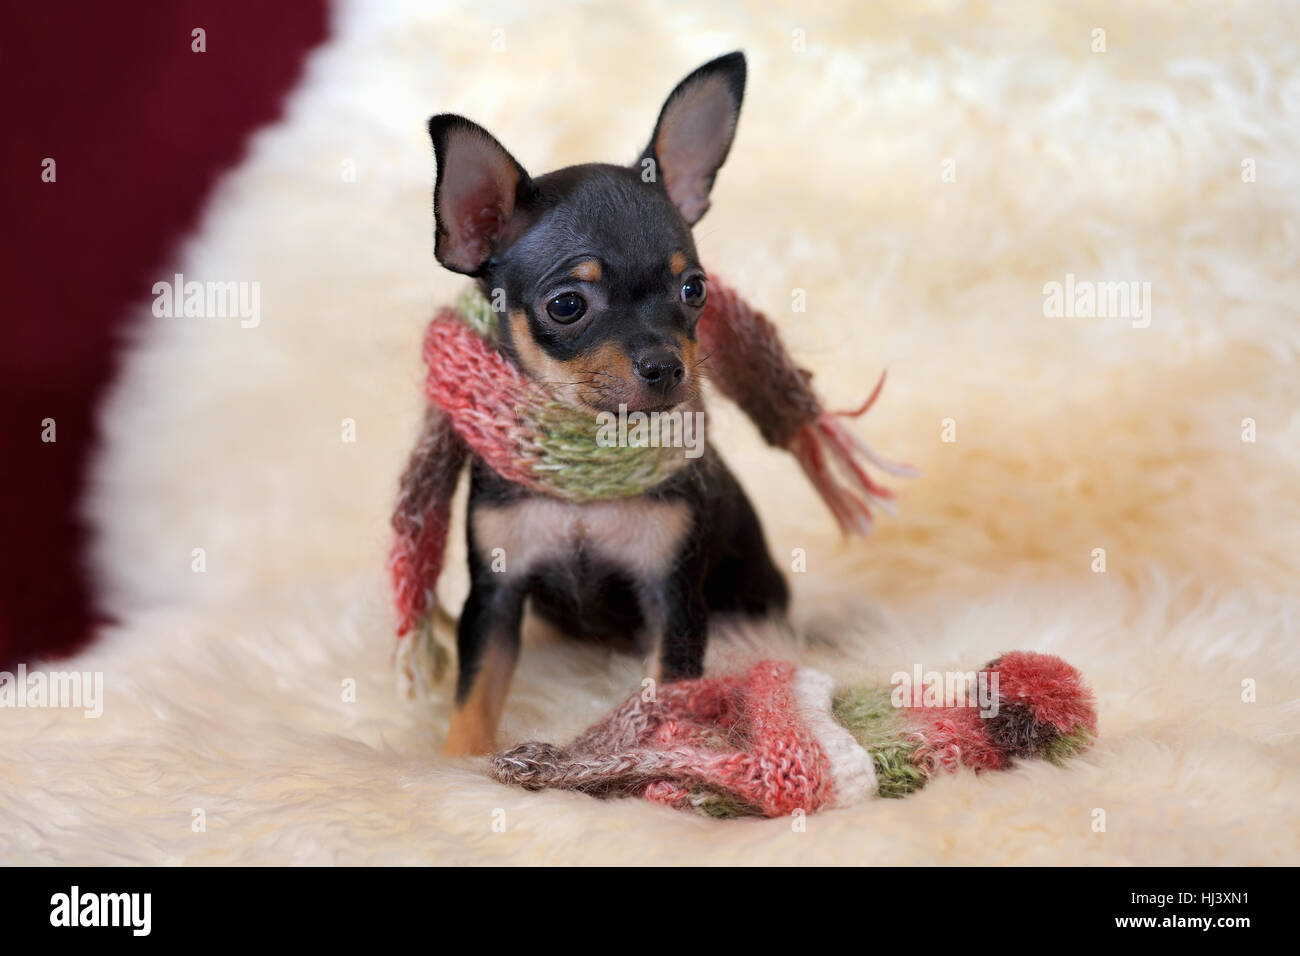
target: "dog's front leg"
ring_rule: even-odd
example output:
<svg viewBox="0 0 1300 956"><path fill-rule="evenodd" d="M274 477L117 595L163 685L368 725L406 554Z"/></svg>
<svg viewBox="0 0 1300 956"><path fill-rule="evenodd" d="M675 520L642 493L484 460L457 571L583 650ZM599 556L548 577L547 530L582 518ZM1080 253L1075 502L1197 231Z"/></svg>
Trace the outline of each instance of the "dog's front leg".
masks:
<svg viewBox="0 0 1300 956"><path fill-rule="evenodd" d="M457 638L459 665L455 704L444 749L446 756L489 754L495 748L495 735L519 651L524 590L519 583L481 568L473 577L473 582L459 621Z"/></svg>
<svg viewBox="0 0 1300 956"><path fill-rule="evenodd" d="M654 680L666 682L698 677L703 673L708 631L708 614L703 592L702 575L695 561L685 560L675 566L664 578L641 582L638 588L651 652L649 674Z"/></svg>

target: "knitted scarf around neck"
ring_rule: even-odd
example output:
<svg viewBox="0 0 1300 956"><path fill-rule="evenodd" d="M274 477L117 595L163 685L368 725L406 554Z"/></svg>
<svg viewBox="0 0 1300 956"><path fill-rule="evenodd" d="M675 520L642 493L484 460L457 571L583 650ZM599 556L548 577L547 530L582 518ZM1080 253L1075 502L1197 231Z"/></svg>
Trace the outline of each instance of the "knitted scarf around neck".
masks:
<svg viewBox="0 0 1300 956"><path fill-rule="evenodd" d="M435 315L424 337L428 405L419 439L401 479L392 525L396 535L389 562L398 614L399 677L408 690L440 678L447 656L432 641L435 620L450 621L436 603L436 585L442 569L454 490L470 452L504 478L539 493L575 503L627 497L649 492L690 461L680 448L600 443L593 414L575 407L554 390L529 378L499 348L499 316L476 287ZM894 495L867 475L864 461L888 473L907 477L915 473L876 455L844 426L843 418L860 416L871 407L884 384L883 374L863 406L844 414L825 411L811 388L811 373L798 367L786 351L773 324L714 276L708 277L709 299L697 325L697 339L706 360L702 365L713 385L746 413L768 443L792 452L845 533L867 533L872 522L869 501L888 509Z"/></svg>
<svg viewBox="0 0 1300 956"><path fill-rule="evenodd" d="M429 374L426 393L431 402L450 417L455 431L468 446L504 477L517 484L562 499L581 502L639 495L658 485L688 462L680 448L600 444L593 414L567 403L557 392L527 377L499 351L499 316L476 286L462 293L455 308L442 310L431 323L425 337L424 355Z"/></svg>

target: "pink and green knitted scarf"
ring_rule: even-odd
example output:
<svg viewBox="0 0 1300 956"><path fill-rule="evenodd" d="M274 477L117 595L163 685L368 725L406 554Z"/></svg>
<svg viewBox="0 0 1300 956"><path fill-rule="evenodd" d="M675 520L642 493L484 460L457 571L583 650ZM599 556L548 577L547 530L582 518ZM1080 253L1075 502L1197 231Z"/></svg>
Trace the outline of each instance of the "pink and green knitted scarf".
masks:
<svg viewBox="0 0 1300 956"><path fill-rule="evenodd" d="M1040 758L1059 764L1090 746L1097 729L1095 700L1078 671L1055 655L1013 651L989 663L978 678L993 689L987 711L975 706L919 706L904 694L901 703L889 687L838 687L828 675L782 662L761 661L742 673L684 681L657 688L653 700L636 694L566 747L528 742L492 757L491 773L497 780L531 789L568 789L600 797L634 796L711 816L781 816L851 805L873 797L902 797L916 791L941 772L1007 770L1019 758Z"/></svg>
<svg viewBox="0 0 1300 956"><path fill-rule="evenodd" d="M434 622L447 618L437 607L436 586L442 569L453 494L468 453L472 453L506 479L540 493L575 502L628 497L651 490L688 462L680 448L600 444L593 416L566 403L555 392L525 376L499 349L499 317L476 287L436 315L426 331L423 350L428 372L426 394L430 402L416 447L402 478L392 523L396 536L389 561L398 615L399 671L410 689L418 678L438 678L446 659L432 639ZM864 461L892 474L910 476L912 470L879 457L845 427L843 419L865 414L881 391L884 375L861 408L845 413L827 412L811 389L811 374L797 366L783 347L775 326L714 276L709 278L709 299L696 330L710 381L752 419L767 442L793 453L845 533L866 533L872 524L869 502L888 507L894 495L867 475Z"/></svg>

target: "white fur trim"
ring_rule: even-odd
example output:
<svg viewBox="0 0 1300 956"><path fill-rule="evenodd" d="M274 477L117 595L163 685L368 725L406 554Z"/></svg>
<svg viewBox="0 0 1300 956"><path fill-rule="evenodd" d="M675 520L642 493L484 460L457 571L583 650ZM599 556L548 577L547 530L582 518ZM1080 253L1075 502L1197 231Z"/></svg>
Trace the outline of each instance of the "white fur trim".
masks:
<svg viewBox="0 0 1300 956"><path fill-rule="evenodd" d="M831 712L835 681L823 672L801 667L795 674L793 688L800 712L815 738L829 759L835 791L835 806L846 806L861 802L878 792L872 757L833 716Z"/></svg>

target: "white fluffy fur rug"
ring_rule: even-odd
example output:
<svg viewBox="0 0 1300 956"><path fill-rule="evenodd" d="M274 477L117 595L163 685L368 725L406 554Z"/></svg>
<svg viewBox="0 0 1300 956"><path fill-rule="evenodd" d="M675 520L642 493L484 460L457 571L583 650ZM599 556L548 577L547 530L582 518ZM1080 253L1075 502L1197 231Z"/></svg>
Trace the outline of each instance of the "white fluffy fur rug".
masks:
<svg viewBox="0 0 1300 956"><path fill-rule="evenodd" d="M1297 863L1300 849L1300 413L1300 261L1300 31L1294 10L1275 5L1081 3L844 5L844 13L731 2L626 5L357 3L339 7L334 39L315 56L281 123L260 133L173 264L189 279L260 282L261 323L147 316L105 419L108 436L87 510L99 530L93 564L120 624L70 666L105 673L104 716L49 710L0 711L0 858L7 862L156 863ZM898 669L967 669L1015 647L1056 652L1082 669L1100 699L1101 742L1074 765L941 779L916 797L816 815L800 833L787 821L712 822L644 803L514 791L437 755L449 704L399 700L390 668L392 619L384 570L388 511L420 411L419 336L434 307L460 286L431 259L429 114L452 109L482 121L534 172L588 159L632 160L675 81L706 58L742 47L751 75L737 142L696 235L705 260L771 313L833 407L853 403L887 364L890 385L860 429L879 448L923 469L870 540L844 543L790 459L766 448L733 408L710 431L752 494L779 560L806 548L808 573L791 575L804 645L775 651L882 684ZM561 740L600 716L635 685L640 663L548 639L525 647L502 737ZM1084 280L1150 282L1152 320L1044 316L1044 285ZM457 607L465 589L459 540L442 591ZM750 634L716 646L713 661L775 643ZM807 314L790 311L793 289L807 290ZM356 420L357 441L341 441L343 419ZM194 548L205 549L206 573L192 572Z"/></svg>

